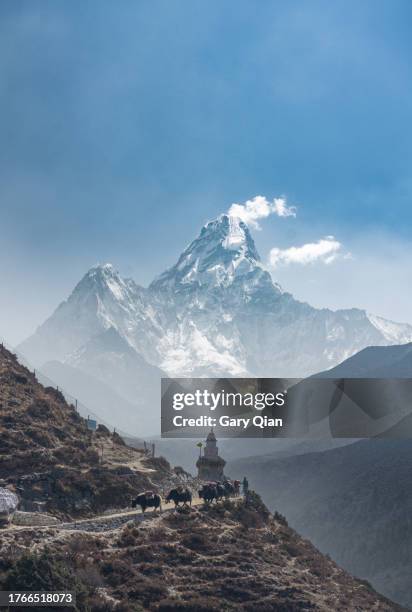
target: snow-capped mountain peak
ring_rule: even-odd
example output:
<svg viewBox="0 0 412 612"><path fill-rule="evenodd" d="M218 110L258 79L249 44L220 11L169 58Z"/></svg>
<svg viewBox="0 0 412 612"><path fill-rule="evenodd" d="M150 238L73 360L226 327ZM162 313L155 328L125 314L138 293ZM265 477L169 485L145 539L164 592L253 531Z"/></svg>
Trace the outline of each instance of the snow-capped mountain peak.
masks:
<svg viewBox="0 0 412 612"><path fill-rule="evenodd" d="M210 247L212 251L217 245L221 245L222 248L228 251L232 251L235 259L239 257L244 256L252 262L259 262L260 258L255 246L253 239L247 226L239 217L227 214L222 214L215 219L205 224L201 232L200 237L207 238L210 242Z"/></svg>
<svg viewBox="0 0 412 612"><path fill-rule="evenodd" d="M167 270L153 282L150 288L156 291L173 288L174 290L207 287L226 287L232 284L234 280L257 271L259 275L265 273L252 237L246 224L237 217L226 214L222 215L204 225L198 237L190 243L180 256L176 264Z"/></svg>
<svg viewBox="0 0 412 612"><path fill-rule="evenodd" d="M111 292L114 298L120 300L124 299L127 288L125 281L120 276L111 263L104 263L106 264L93 266L85 275L75 288L73 294L83 294L91 291L100 294L108 291Z"/></svg>
<svg viewBox="0 0 412 612"><path fill-rule="evenodd" d="M109 351L93 340L98 337L106 342L113 337L119 337L149 365L158 367L170 374L183 376L224 375L236 376L244 375L300 377L331 367L366 346L391 344L412 341L412 326L390 322L357 309L332 311L327 309L317 309L296 300L289 294L282 291L262 264L248 226L237 217L223 214L203 226L199 234L184 250L174 266L167 270L146 289L138 286L134 281L122 278L111 264L98 265L89 270L70 295L36 333L19 347L22 353L37 365L49 360L64 361L84 346L96 348L96 364L100 356L122 365L126 352L113 342Z"/></svg>

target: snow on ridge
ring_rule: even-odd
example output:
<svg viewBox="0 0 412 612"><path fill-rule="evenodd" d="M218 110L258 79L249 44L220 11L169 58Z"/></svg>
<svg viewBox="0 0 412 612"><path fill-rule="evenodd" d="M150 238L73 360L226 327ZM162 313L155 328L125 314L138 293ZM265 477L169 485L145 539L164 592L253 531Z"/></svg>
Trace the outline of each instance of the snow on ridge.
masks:
<svg viewBox="0 0 412 612"><path fill-rule="evenodd" d="M246 237L244 229L243 230L241 226L239 217L228 216L229 226L229 230L225 239L223 240L222 245L225 248L229 250L237 250L240 246L245 245L246 241Z"/></svg>
<svg viewBox="0 0 412 612"><path fill-rule="evenodd" d="M186 375L197 375L201 371L210 375L222 373L231 376L245 376L247 371L244 365L236 358L233 341L221 336L214 338L214 342L203 332L199 329L193 321L189 321L186 325L182 326L174 333L167 333L162 342L162 351L164 358L159 366L171 376L180 376L184 371Z"/></svg>
<svg viewBox="0 0 412 612"><path fill-rule="evenodd" d="M107 262L103 264L98 263L91 267L88 272L87 274L92 275L98 273L102 273L106 275L109 274L118 274L114 267L110 262Z"/></svg>
<svg viewBox="0 0 412 612"><path fill-rule="evenodd" d="M404 344L412 341L412 326L407 323L398 323L370 313L366 313L366 315L371 324L383 335L386 340L392 344Z"/></svg>

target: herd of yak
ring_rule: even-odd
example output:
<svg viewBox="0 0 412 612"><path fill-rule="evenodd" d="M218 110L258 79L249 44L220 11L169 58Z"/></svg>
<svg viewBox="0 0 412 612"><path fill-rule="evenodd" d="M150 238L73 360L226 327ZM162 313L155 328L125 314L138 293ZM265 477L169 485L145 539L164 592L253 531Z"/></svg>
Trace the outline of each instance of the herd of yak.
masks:
<svg viewBox="0 0 412 612"><path fill-rule="evenodd" d="M240 495L240 481L237 480L233 481L225 480L223 483L219 482L212 482L203 484L202 488L198 491L199 497L204 500L205 504L209 504L214 501L216 502L223 498L236 497ZM153 508L153 512L157 509L162 510L162 499L160 495L151 491L138 494L136 498L132 500L132 507L140 506L143 513L149 508ZM185 506L191 506L193 497L192 492L189 488L183 486L179 486L170 491L164 500L168 503L173 501L176 509L181 503Z"/></svg>

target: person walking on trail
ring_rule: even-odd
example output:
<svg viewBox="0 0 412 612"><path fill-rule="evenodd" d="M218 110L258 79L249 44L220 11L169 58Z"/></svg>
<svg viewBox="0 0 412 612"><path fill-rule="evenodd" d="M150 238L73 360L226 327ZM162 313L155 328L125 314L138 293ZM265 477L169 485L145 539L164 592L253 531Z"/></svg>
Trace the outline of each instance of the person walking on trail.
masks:
<svg viewBox="0 0 412 612"><path fill-rule="evenodd" d="M243 492L244 496L246 496L248 492L249 488L249 484L247 479L246 476L245 476L242 482Z"/></svg>

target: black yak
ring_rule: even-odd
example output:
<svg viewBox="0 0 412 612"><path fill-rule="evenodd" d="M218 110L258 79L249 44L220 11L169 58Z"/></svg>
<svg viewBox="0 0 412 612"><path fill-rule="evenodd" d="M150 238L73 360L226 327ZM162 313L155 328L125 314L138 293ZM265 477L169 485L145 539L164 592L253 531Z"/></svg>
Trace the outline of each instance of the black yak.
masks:
<svg viewBox="0 0 412 612"><path fill-rule="evenodd" d="M135 499L132 500L132 507L135 508L138 504L141 508L143 514L148 507L152 507L154 512L155 512L158 507L160 513L162 509L161 503L161 499L160 495L149 492L139 494Z"/></svg>
<svg viewBox="0 0 412 612"><path fill-rule="evenodd" d="M210 484L204 484L198 492L200 498L204 500L205 503L210 503L214 500L218 500L221 495L223 495L223 490L220 496L220 493L218 487L223 485L217 485L209 483Z"/></svg>
<svg viewBox="0 0 412 612"><path fill-rule="evenodd" d="M191 491L187 488L175 488L170 491L166 498L166 502L173 501L177 508L182 501L183 506L192 505L192 495Z"/></svg>
<svg viewBox="0 0 412 612"><path fill-rule="evenodd" d="M229 497L235 495L235 488L233 484L229 481L227 480L223 482L224 494L225 497Z"/></svg>

